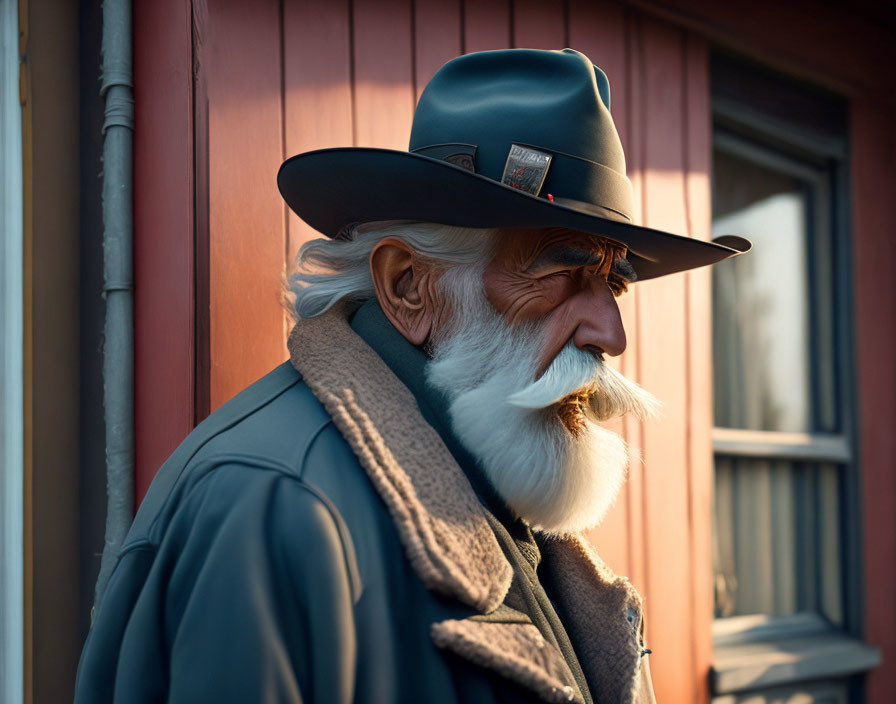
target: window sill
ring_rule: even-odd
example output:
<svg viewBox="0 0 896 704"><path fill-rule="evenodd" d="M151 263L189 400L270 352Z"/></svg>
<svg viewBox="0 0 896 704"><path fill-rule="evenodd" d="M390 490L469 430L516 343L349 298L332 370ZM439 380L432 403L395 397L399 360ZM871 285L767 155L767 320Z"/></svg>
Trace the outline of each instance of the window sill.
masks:
<svg viewBox="0 0 896 704"><path fill-rule="evenodd" d="M842 677L867 671L881 663L880 651L858 639L837 630L816 614L796 614L783 617L748 616L717 620L714 625L715 661L710 673L710 685L714 695L726 694L816 679Z"/></svg>

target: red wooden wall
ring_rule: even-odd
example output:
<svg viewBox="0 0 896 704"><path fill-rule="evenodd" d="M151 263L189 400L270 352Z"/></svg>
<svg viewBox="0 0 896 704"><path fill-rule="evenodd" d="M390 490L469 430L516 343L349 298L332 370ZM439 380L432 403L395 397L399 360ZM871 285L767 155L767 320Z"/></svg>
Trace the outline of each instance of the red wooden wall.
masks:
<svg viewBox="0 0 896 704"><path fill-rule="evenodd" d="M194 301L194 192L191 16L189 3L184 0L161 0L151 3L134 3L135 104L140 107L135 112L134 162L135 402L137 489L141 499L154 473L194 425L195 306Z"/></svg>
<svg viewBox="0 0 896 704"><path fill-rule="evenodd" d="M515 46L580 49L605 70L611 81L614 117L623 140L642 223L702 237L709 232L710 123L707 37L739 46L761 41L793 62L795 47L757 21L743 29L720 10L693 0L682 15L648 2L621 4L580 0L295 0L160 0L135 4L137 97L136 169L137 459L140 496L158 467L197 421L286 357L284 342L289 325L280 305L282 278L301 243L315 234L280 202L274 176L283 158L312 148L348 145L406 148L415 102L427 80L443 62L463 52ZM704 702L711 649L710 498L711 494L709 272L698 271L640 284L620 301L631 342L620 367L666 402L664 419L645 424L629 420L619 426L644 460L633 465L625 492L603 525L591 536L603 556L617 571L630 576L645 598L657 696L663 702ZM856 192L858 260L876 270L894 262L868 257L887 235L868 192ZM868 344L876 292L859 289L859 360L880 365L878 349ZM882 389L866 375L860 377L864 413L894 410L892 368ZM872 179L883 173L874 137L856 142L856 169ZM866 431L862 454L880 463L896 458L891 434ZM869 501L881 517L896 491L886 471L872 477ZM879 600L896 586L892 567L869 566L869 596ZM882 627L868 631L889 652L895 652L892 598ZM862 123L885 128L872 105ZM879 703L886 684L877 673L871 687ZM893 556L892 531L878 541ZM758 14L777 12L767 2Z"/></svg>

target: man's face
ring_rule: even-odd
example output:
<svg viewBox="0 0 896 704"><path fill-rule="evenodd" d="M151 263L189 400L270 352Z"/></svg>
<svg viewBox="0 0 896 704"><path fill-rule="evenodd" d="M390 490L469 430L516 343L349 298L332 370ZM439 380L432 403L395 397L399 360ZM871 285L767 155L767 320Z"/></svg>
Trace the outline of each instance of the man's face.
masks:
<svg viewBox="0 0 896 704"><path fill-rule="evenodd" d="M655 399L600 360L603 353L620 354L625 348L625 335L613 292L624 290L626 266L622 250L594 237L557 229L502 232L491 260L486 266L457 266L445 272L439 286L447 297L449 327L432 345L433 357L427 369L428 381L447 395L452 426L461 443L478 459L489 480L511 509L532 525L554 533L575 532L598 522L612 503L626 474L627 449L621 437L599 425L599 421L632 412L645 417L653 411Z"/></svg>
<svg viewBox="0 0 896 704"><path fill-rule="evenodd" d="M510 326L537 325L543 334L545 348L540 351L536 374L541 374L570 340L579 348L595 355L619 356L626 348L626 336L615 297L623 291L631 276L630 266L624 259L624 249L598 237L559 228L548 229L526 229L504 232L498 241L494 255L483 276L485 295L494 308Z"/></svg>

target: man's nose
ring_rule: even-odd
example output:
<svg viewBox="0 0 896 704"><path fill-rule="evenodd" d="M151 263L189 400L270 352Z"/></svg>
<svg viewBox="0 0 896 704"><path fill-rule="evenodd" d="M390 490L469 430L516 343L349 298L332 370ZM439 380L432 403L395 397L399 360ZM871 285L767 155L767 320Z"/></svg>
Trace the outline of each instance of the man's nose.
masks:
<svg viewBox="0 0 896 704"><path fill-rule="evenodd" d="M577 294L573 302L576 307L577 328L573 336L574 343L578 348L598 354L604 353L610 356L620 356L626 349L626 334L615 297L604 279L596 279L584 290Z"/></svg>

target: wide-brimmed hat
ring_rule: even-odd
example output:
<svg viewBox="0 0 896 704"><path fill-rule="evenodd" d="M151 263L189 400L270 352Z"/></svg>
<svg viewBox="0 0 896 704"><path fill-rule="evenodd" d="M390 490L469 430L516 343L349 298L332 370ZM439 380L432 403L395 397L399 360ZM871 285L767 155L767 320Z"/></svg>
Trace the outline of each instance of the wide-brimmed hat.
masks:
<svg viewBox="0 0 896 704"><path fill-rule="evenodd" d="M302 153L285 161L278 172L278 187L287 204L313 228L330 237L338 237L353 225L381 221L419 221L474 228L517 228L562 227L606 237L628 247L628 257L641 280L711 264L751 249L750 241L729 235L710 242L635 225L633 188L625 173L624 153L610 112L610 91L607 76L584 55L568 48L561 51L514 49L466 54L445 64L425 88L415 112L408 151L373 148L332 148Z"/></svg>

